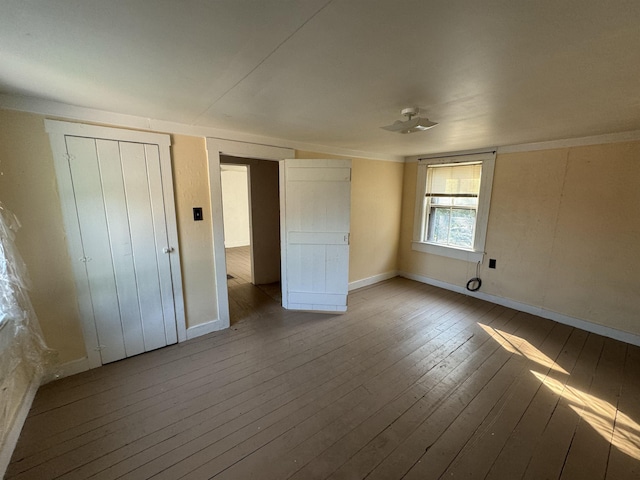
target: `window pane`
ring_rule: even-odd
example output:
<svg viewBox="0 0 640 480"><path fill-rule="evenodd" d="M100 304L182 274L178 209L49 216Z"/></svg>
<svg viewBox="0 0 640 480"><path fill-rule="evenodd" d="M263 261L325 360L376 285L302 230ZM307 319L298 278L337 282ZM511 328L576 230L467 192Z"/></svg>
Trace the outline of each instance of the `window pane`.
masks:
<svg viewBox="0 0 640 480"><path fill-rule="evenodd" d="M475 225L476 211L472 209L460 209L445 207L431 207L430 211L428 229L427 241L438 244L469 248L473 247Z"/></svg>
<svg viewBox="0 0 640 480"><path fill-rule="evenodd" d="M476 211L471 209L458 209L452 208L450 216L450 225L449 244L451 245L469 248L473 246L473 241Z"/></svg>
<svg viewBox="0 0 640 480"><path fill-rule="evenodd" d="M449 235L450 213L450 208L438 208L432 207L429 217L428 236L428 241L431 242L441 244L448 244Z"/></svg>

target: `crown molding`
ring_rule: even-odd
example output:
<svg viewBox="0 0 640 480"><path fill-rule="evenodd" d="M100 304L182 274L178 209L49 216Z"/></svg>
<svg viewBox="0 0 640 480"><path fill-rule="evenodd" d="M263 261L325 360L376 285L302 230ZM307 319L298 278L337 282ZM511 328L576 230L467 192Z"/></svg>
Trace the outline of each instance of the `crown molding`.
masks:
<svg viewBox="0 0 640 480"><path fill-rule="evenodd" d="M400 155L390 155L288 140L284 139L250 134L241 132L174 122L118 113L66 104L34 97L0 94L0 109L21 111L55 117L59 119L96 123L112 126L137 129L163 133L188 135L199 137L224 139L256 144L288 148L327 154L403 163L405 158Z"/></svg>
<svg viewBox="0 0 640 480"><path fill-rule="evenodd" d="M500 154L524 152L540 150L545 150L575 147L604 144L630 142L631 141L640 141L640 130L629 131L590 136L556 140L498 147L497 153Z"/></svg>
<svg viewBox="0 0 640 480"><path fill-rule="evenodd" d="M511 145L470 150L458 152L444 152L436 154L432 154L414 155L405 157L405 163L416 163L419 159L444 157L454 155L465 155L477 153L481 153L492 150L497 152L498 155L503 154L566 148L594 145L640 141L640 130L629 131L590 136L522 144Z"/></svg>

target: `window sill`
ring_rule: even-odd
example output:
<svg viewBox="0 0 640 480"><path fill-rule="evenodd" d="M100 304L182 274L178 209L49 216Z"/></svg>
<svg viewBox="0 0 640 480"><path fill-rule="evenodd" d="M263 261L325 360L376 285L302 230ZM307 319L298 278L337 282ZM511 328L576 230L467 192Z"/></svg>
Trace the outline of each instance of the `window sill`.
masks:
<svg viewBox="0 0 640 480"><path fill-rule="evenodd" d="M475 263L483 261L484 252L439 245L422 242L413 242L412 243L412 250L442 256Z"/></svg>

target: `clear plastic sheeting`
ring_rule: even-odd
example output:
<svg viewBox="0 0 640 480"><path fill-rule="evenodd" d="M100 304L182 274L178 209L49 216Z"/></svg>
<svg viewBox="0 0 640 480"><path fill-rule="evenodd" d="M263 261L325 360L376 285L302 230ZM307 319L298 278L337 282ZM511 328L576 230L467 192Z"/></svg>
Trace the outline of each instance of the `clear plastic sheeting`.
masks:
<svg viewBox="0 0 640 480"><path fill-rule="evenodd" d="M15 233L20 226L19 220L0 203L0 447L4 443L9 429L12 427L14 418L28 388L35 381L44 381L53 379L52 368L55 364L56 352L48 348L44 342L37 318L28 294L29 284L26 267L15 245Z"/></svg>

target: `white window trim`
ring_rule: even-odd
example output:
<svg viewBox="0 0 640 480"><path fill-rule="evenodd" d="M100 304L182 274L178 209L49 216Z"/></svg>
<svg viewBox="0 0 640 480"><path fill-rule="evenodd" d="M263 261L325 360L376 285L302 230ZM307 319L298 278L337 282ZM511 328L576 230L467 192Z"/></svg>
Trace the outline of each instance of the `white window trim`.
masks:
<svg viewBox="0 0 640 480"><path fill-rule="evenodd" d="M489 151L479 152L467 154L455 153L424 157L418 159L418 166L412 249L416 251L472 262L483 262L487 230L492 187L495 166L496 148ZM437 164L467 163L482 161L482 170L474 240L474 248L470 249L441 245L428 242L422 240L425 225L426 187L427 166Z"/></svg>

